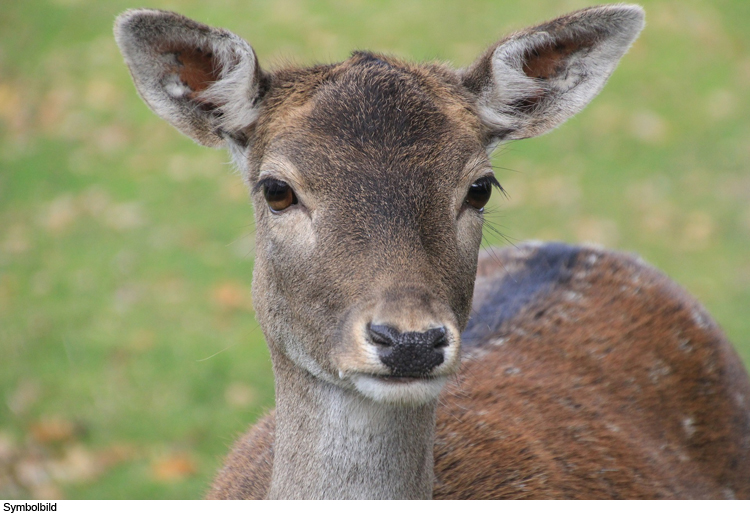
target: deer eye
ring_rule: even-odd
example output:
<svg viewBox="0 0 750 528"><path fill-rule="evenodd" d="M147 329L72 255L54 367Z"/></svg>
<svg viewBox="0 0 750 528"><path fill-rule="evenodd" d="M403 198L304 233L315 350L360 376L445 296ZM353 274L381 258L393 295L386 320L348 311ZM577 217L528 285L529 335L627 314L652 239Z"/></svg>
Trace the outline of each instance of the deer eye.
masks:
<svg viewBox="0 0 750 528"><path fill-rule="evenodd" d="M483 177L473 183L469 188L467 195L465 199L465 203L474 208L480 211L482 211L485 206L488 202L491 196L492 186L492 181L491 177Z"/></svg>
<svg viewBox="0 0 750 528"><path fill-rule="evenodd" d="M298 203L297 197L291 187L286 183L281 180L270 179L263 182L263 195L268 205L272 212L280 212L293 205Z"/></svg>

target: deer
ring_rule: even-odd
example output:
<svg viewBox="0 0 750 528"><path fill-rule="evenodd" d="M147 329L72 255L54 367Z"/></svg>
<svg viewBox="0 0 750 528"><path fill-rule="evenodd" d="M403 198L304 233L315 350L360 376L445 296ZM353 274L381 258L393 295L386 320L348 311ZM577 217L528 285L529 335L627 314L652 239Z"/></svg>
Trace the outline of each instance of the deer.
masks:
<svg viewBox="0 0 750 528"><path fill-rule="evenodd" d="M341 63L262 70L251 45L228 30L210 27L172 12L144 9L126 11L115 20L115 37L140 96L155 113L201 145L227 148L249 187L256 225L256 253L252 284L254 308L271 353L277 406L236 442L207 494L210 499L750 498L750 380L738 354L704 307L677 284L636 256L589 245L531 241L496 250L481 250L484 210L494 188L501 189L488 157L498 144L543 135L582 110L597 95L644 26L644 10L637 5L614 4L580 10L509 35L487 49L473 64L458 70L445 63L414 63L387 55L357 50Z"/></svg>

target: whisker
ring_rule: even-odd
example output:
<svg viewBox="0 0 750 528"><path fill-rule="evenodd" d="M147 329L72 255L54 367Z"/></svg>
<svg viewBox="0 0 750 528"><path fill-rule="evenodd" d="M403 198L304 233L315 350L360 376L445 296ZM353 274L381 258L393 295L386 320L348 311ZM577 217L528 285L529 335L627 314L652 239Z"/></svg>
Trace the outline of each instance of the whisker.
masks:
<svg viewBox="0 0 750 528"><path fill-rule="evenodd" d="M196 362L201 362L206 361L228 350L234 346L235 345L231 345L205 358L196 360Z"/></svg>

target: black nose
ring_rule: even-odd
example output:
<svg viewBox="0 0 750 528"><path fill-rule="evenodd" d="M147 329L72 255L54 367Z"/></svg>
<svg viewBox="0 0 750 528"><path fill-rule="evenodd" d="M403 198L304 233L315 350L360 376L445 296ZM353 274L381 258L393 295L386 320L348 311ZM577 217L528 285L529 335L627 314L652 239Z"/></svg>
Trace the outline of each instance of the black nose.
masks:
<svg viewBox="0 0 750 528"><path fill-rule="evenodd" d="M435 328L422 332L400 332L394 328L386 325L369 325L368 329L370 341L377 346L379 358L390 370L392 376L407 377L416 377L425 376L444 361L443 347L448 345L447 331L444 327Z"/></svg>

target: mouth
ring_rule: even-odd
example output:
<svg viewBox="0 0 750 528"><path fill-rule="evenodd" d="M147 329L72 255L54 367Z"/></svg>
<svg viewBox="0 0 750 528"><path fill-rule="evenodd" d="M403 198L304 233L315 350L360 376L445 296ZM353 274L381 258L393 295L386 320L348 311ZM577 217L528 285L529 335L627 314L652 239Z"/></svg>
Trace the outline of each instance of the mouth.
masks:
<svg viewBox="0 0 750 528"><path fill-rule="evenodd" d="M359 393L378 402L409 406L426 404L437 399L448 378L447 376L414 377L385 375L362 374L354 374L350 379Z"/></svg>
<svg viewBox="0 0 750 528"><path fill-rule="evenodd" d="M374 379L386 383L394 383L398 384L409 383L424 381L429 381L438 379L441 377L429 376L406 376L384 375L368 375Z"/></svg>

